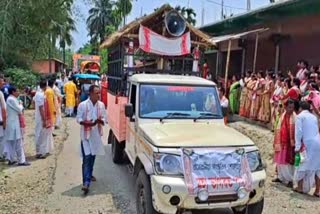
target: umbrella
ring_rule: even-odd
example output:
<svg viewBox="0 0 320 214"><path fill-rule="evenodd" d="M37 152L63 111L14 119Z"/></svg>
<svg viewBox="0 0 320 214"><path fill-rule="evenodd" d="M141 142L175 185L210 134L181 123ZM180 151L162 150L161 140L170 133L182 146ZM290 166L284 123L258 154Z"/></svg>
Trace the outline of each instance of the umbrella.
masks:
<svg viewBox="0 0 320 214"><path fill-rule="evenodd" d="M100 80L100 77L98 75L92 74L77 74L73 75L73 77L81 79L87 79L96 80Z"/></svg>

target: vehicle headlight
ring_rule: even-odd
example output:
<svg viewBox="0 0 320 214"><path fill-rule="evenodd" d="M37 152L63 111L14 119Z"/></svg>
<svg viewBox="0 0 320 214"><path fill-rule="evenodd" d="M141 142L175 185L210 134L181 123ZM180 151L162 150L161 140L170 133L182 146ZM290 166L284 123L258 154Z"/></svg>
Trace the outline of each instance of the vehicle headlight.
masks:
<svg viewBox="0 0 320 214"><path fill-rule="evenodd" d="M251 151L253 152L249 152L245 155L247 155L247 157L249 164L251 172L254 172L259 171L263 169L263 166L260 153L258 152L260 151Z"/></svg>
<svg viewBox="0 0 320 214"><path fill-rule="evenodd" d="M154 160L156 172L159 174L176 175L181 175L183 174L183 170L181 161L181 157L177 155L167 154L155 153L154 156Z"/></svg>

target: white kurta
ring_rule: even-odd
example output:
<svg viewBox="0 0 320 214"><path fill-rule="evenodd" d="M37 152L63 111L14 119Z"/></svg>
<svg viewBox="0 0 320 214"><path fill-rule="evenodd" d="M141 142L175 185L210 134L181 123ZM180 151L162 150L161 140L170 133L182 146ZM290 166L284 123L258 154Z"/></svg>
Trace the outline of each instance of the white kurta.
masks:
<svg viewBox="0 0 320 214"><path fill-rule="evenodd" d="M320 138L317 118L313 114L308 111L303 111L296 117L295 130L295 141L296 151L300 150L302 142L303 142L306 148L306 152L307 156L306 160L300 165L298 169L299 171L316 170L320 170Z"/></svg>
<svg viewBox="0 0 320 214"><path fill-rule="evenodd" d="M296 170L295 175L295 181L303 180L303 190L305 193L309 192L315 183L315 175L320 176L320 138L317 118L313 114L308 111L303 111L296 117L295 130L295 150L298 151L301 149L302 141L305 146L306 152L306 158L300 165Z"/></svg>
<svg viewBox="0 0 320 214"><path fill-rule="evenodd" d="M17 140L22 138L22 136L19 119L19 114L21 114L23 110L23 106L19 104L19 102L17 98L11 95L10 95L7 100L7 125L5 131L6 140Z"/></svg>
<svg viewBox="0 0 320 214"><path fill-rule="evenodd" d="M85 133L84 128L82 125L80 131L80 135L83 147L84 153L86 155L103 155L105 154L103 145L102 140L102 135L99 131L98 125L97 125L93 127L92 128L88 137L86 137ZM79 104L77 112L77 121L80 125L80 122L88 120L89 122L90 120L95 121L98 117L98 111L101 117L100 119L103 120L106 124L106 113L105 106L103 103L99 101L94 105L93 104L90 99L87 99ZM81 156L82 158L82 153Z"/></svg>
<svg viewBox="0 0 320 214"><path fill-rule="evenodd" d="M23 108L23 107L19 102L17 98L11 95L10 95L7 100L7 107L6 105L7 113L7 125L5 131L5 147L6 157L10 162L15 161L16 155L20 164L25 162L25 156L23 146L23 135L22 130L20 126L19 114L22 114Z"/></svg>
<svg viewBox="0 0 320 214"><path fill-rule="evenodd" d="M35 104L35 137L36 151L37 155L42 154L40 155L44 155L49 152L47 147L48 143L49 134L50 130L45 128L43 128L43 125L41 116L40 111L40 107L44 107L45 97L45 95L43 91L41 90L39 91L37 91L34 98Z"/></svg>

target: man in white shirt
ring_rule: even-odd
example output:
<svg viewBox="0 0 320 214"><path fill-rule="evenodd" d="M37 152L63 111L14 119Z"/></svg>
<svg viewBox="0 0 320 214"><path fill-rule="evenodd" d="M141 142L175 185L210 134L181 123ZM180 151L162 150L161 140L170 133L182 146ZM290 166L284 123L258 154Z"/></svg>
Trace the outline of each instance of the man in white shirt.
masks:
<svg viewBox="0 0 320 214"><path fill-rule="evenodd" d="M47 123L46 119L45 110L45 91L47 87L47 82L45 81L41 81L40 84L40 90L36 92L36 94L34 98L35 104L35 134L36 154L36 158L39 159L45 159L48 152L48 145L50 134L49 136L51 126Z"/></svg>
<svg viewBox="0 0 320 214"><path fill-rule="evenodd" d="M295 130L295 152L298 153L305 149L305 152L299 154L305 154L304 159L297 168L296 171L295 179L298 183L298 187L294 189L296 191L300 193L308 193L315 184L316 188L314 194L315 197L320 197L320 139L318 123L317 117L311 113L311 105L307 102L304 101L300 103L301 113L296 117Z"/></svg>
<svg viewBox="0 0 320 214"><path fill-rule="evenodd" d="M17 98L20 95L15 87L11 86L9 89L9 96L7 100L7 107L6 105L7 113L7 125L5 131L5 151L7 152L6 157L9 162L8 165L12 165L16 163L16 156L17 158L19 166L27 166L31 165L26 161L23 145L23 133L21 129L20 116L23 112L23 106L19 102Z"/></svg>
<svg viewBox="0 0 320 214"><path fill-rule="evenodd" d="M89 99L84 101L79 104L77 114L77 121L81 126L81 155L83 160L82 167L83 185L82 189L85 195L88 193L91 181L96 181L95 177L93 175L93 171L95 159L96 155L104 155L104 150L102 142L102 135L103 127L106 122L106 112L104 104L99 100L100 96L100 91L99 86L91 85L89 89Z"/></svg>

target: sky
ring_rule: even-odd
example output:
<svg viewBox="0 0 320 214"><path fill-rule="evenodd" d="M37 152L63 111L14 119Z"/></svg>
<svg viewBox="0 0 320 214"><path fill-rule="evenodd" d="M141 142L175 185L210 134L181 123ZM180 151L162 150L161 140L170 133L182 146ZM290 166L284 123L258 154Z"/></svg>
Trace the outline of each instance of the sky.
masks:
<svg viewBox="0 0 320 214"><path fill-rule="evenodd" d="M203 25L216 22L221 20L221 0L133 0L133 8L131 13L127 19L127 23L142 15L152 13L154 9L160 7L164 4L168 3L173 7L177 5L184 6L188 7L188 5L196 11L197 17L196 16L197 22L196 27L201 26L202 22L202 11L204 11L204 19ZM80 13L82 18L76 21L77 32L73 32L73 45L70 47L74 50L77 50L86 43L89 39L85 21L88 16L88 10L90 9L90 5L84 3L84 0L76 0L75 4ZM224 11L226 15L243 13L246 12L247 0L224 0ZM253 9L267 5L269 2L269 0L251 0L251 8Z"/></svg>

